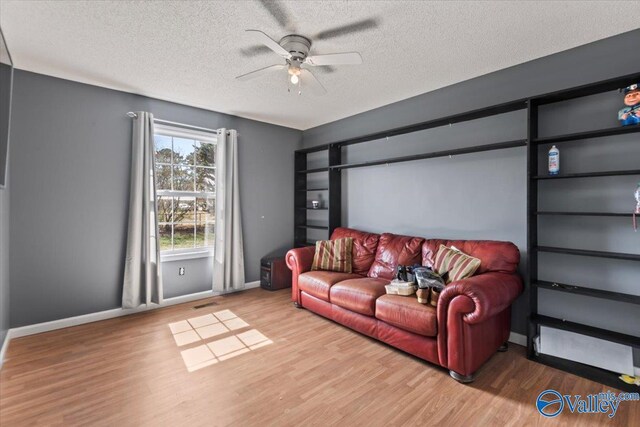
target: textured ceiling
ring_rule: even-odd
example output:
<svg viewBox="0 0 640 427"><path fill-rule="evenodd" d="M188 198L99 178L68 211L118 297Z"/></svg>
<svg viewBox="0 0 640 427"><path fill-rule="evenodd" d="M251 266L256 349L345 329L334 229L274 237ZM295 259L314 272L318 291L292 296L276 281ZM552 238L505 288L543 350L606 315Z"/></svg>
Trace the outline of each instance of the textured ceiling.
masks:
<svg viewBox="0 0 640 427"><path fill-rule="evenodd" d="M208 1L0 1L0 22L17 68L204 108L300 129L313 127L487 73L637 28L637 2L554 2L494 1L490 2L314 1L278 2L277 6L293 18L284 27L257 1L212 2ZM312 54L360 51L365 62L361 65L336 67L334 73L319 69L316 74L329 92L323 96L288 94L285 76L274 75L246 82L234 81L235 76L282 61L277 55L268 52L247 58L242 52L253 44L243 29L260 29L276 40L294 30L309 37L331 28L367 18L377 18L381 26L361 33L334 37L312 44Z"/></svg>

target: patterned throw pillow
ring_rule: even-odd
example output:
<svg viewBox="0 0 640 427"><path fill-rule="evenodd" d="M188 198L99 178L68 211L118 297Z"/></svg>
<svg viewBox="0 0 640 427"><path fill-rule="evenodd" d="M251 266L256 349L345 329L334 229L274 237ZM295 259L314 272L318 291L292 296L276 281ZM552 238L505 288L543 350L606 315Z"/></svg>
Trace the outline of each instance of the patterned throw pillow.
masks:
<svg viewBox="0 0 640 427"><path fill-rule="evenodd" d="M472 276L480 266L481 262L480 259L472 257L460 251L454 247L449 248L441 244L435 259L434 268L439 275L443 276L447 273L447 283L454 282Z"/></svg>
<svg viewBox="0 0 640 427"><path fill-rule="evenodd" d="M352 253L353 239L350 237L333 240L317 241L315 253L312 266L312 270L321 270L348 273L352 273Z"/></svg>

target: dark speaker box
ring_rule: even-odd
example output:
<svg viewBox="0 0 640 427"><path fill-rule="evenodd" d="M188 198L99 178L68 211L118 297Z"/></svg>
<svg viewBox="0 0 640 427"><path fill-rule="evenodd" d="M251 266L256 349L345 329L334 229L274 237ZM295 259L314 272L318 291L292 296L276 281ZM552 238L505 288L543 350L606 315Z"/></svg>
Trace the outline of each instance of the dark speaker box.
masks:
<svg viewBox="0 0 640 427"><path fill-rule="evenodd" d="M263 289L270 290L277 290L291 287L292 279L292 273L286 265L284 254L281 256L265 257L261 259L260 276L260 285Z"/></svg>

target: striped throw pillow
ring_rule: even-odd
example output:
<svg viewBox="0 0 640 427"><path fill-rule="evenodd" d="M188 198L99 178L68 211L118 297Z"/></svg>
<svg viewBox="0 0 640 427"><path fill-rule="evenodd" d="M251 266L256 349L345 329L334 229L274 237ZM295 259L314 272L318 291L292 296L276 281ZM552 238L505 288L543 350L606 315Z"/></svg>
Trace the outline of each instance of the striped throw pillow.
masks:
<svg viewBox="0 0 640 427"><path fill-rule="evenodd" d="M348 273L352 273L352 253L353 239L350 237L333 240L317 241L315 253L312 266L312 270L321 270Z"/></svg>
<svg viewBox="0 0 640 427"><path fill-rule="evenodd" d="M446 282L449 283L464 279L472 276L480 266L481 262L480 259L472 257L460 251L456 248L452 247L451 248L441 244L435 259L434 268L439 275L443 276L447 274Z"/></svg>

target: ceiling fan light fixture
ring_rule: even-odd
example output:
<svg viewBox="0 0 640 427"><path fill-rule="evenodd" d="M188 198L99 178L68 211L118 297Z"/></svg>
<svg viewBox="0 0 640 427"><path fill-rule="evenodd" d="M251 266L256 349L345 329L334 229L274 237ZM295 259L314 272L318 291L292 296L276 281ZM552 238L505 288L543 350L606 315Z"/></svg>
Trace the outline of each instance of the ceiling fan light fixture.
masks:
<svg viewBox="0 0 640 427"><path fill-rule="evenodd" d="M295 34L286 35L278 43L263 32L258 30L246 30L253 38L285 60L285 64L277 64L235 77L240 80L246 80L266 74L279 69L281 70L286 68L288 73L287 78L288 91L291 92L292 86L297 86L298 94L301 94L300 85L309 86L314 93L322 95L327 91L314 75L309 68L318 66L323 67L337 65L356 65L362 63L362 56L357 52L346 52L330 54L308 55L312 44L311 40L303 36ZM349 31L353 30L349 26Z"/></svg>
<svg viewBox="0 0 640 427"><path fill-rule="evenodd" d="M292 76L299 76L301 72L301 68L296 66L290 65L288 68L288 73Z"/></svg>

